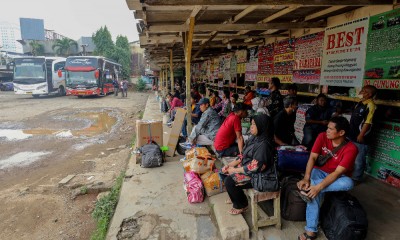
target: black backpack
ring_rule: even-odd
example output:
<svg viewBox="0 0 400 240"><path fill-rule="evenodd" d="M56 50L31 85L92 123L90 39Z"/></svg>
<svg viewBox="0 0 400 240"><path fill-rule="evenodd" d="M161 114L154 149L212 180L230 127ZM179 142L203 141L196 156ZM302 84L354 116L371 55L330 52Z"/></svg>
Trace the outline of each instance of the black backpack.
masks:
<svg viewBox="0 0 400 240"><path fill-rule="evenodd" d="M321 226L326 236L329 240L361 240L367 238L368 222L366 213L362 206L355 197L346 192L333 192L331 193L326 193L324 201L321 208L320 215Z"/></svg>
<svg viewBox="0 0 400 240"><path fill-rule="evenodd" d="M164 113L168 112L169 109L167 104L166 100L163 100L161 103L161 112L165 112Z"/></svg>
<svg viewBox="0 0 400 240"><path fill-rule="evenodd" d="M298 190L297 183L300 179L296 177L288 177L283 180L281 192L281 215L285 220L294 221L306 221L306 208L307 204L293 192Z"/></svg>
<svg viewBox="0 0 400 240"><path fill-rule="evenodd" d="M163 163L163 155L161 150L159 146L156 142L152 141L151 143L143 145L140 149L139 147L139 151L141 154L141 162L140 166L144 168L160 167Z"/></svg>

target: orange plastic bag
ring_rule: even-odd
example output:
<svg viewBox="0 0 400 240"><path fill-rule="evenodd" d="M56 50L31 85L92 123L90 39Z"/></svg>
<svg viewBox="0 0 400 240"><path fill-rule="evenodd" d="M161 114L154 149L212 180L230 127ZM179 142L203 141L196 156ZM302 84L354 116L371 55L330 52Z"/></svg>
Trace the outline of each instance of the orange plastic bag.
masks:
<svg viewBox="0 0 400 240"><path fill-rule="evenodd" d="M196 156L207 157L211 156L207 148L203 147L196 147L186 151L185 154L187 160L189 160L195 158Z"/></svg>
<svg viewBox="0 0 400 240"><path fill-rule="evenodd" d="M215 172L210 171L200 176L201 177L206 193L209 197L223 192L226 191L226 190L222 181L219 176L219 174Z"/></svg>
<svg viewBox="0 0 400 240"><path fill-rule="evenodd" d="M192 171L197 173L200 174L206 173L208 171L212 171L214 167L215 161L215 159L211 157L205 157L197 156L197 157L187 160L184 163L183 161L183 166L186 172Z"/></svg>

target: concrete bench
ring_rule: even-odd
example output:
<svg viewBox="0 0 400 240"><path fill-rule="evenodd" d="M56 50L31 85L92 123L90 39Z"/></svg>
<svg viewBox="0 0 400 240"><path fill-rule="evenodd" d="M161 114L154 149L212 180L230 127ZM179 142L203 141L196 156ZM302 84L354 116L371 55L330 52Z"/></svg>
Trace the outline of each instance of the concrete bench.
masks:
<svg viewBox="0 0 400 240"><path fill-rule="evenodd" d="M281 223L280 200L280 191L276 192L259 192L253 189L247 189L246 192L250 199L251 210L253 229L257 232L259 227L274 225L277 229L281 229ZM273 200L273 216L269 216L258 204L260 202L266 201L269 200Z"/></svg>

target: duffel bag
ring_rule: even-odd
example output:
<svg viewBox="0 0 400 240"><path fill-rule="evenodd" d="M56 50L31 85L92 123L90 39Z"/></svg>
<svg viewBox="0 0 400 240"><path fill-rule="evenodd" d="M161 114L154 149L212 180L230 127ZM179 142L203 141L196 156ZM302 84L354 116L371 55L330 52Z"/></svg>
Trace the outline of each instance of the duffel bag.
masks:
<svg viewBox="0 0 400 240"><path fill-rule="evenodd" d="M366 213L359 201L353 196L346 192L331 192L326 194L320 212L320 216L321 226L326 237L330 240L361 240L367 238L368 222Z"/></svg>
<svg viewBox="0 0 400 240"><path fill-rule="evenodd" d="M277 161L278 165L278 169L283 172L293 172L304 173L306 168L307 164L310 154L310 152L306 151L283 150L278 150L278 159Z"/></svg>
<svg viewBox="0 0 400 240"><path fill-rule="evenodd" d="M300 179L292 177L293 178L288 178L283 180L281 192L281 215L285 220L294 221L306 221L306 203L298 196L293 193L298 190L297 183Z"/></svg>

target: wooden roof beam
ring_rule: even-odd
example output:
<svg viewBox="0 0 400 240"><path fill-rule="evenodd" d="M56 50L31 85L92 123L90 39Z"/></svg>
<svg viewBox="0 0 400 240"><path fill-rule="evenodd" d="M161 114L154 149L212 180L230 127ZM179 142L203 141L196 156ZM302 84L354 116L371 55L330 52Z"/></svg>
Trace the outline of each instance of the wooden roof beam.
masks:
<svg viewBox="0 0 400 240"><path fill-rule="evenodd" d="M193 8L191 13L185 23L187 25L189 25L190 21L191 16L192 17L195 18L196 16L202 8L202 6L198 5Z"/></svg>
<svg viewBox="0 0 400 240"><path fill-rule="evenodd" d="M305 17L304 21L308 21L313 19L318 18L325 15L338 10L345 8L347 6L333 6L331 7L330 7L321 11L311 14Z"/></svg>
<svg viewBox="0 0 400 240"><path fill-rule="evenodd" d="M300 5L293 5L295 6L290 6L282 10L277 12L258 22L259 23L267 23L291 12L302 6ZM243 30L238 32L237 35L243 35L250 31L247 31Z"/></svg>
<svg viewBox="0 0 400 240"><path fill-rule="evenodd" d="M316 22L301 22L279 23L274 23L252 24L200 24L195 26L195 31L222 31L220 30L226 31L257 30L280 29L285 29L308 28L321 28L326 27L326 21L320 21ZM187 27L184 23L183 25L152 25L148 26L149 33L177 32L181 32L186 31Z"/></svg>
<svg viewBox="0 0 400 240"><path fill-rule="evenodd" d="M283 1L269 0L254 0L250 1L246 0L228 0L224 1L216 0L193 0L189 1L185 0L144 0L144 5L155 6L176 6L199 5L279 5L279 4L288 6L293 5L316 6L334 6L339 5L356 6L379 5L393 5L393 0L334 0L336 1L328 0L287 0ZM133 0L126 0L129 6L129 2L135 1Z"/></svg>

